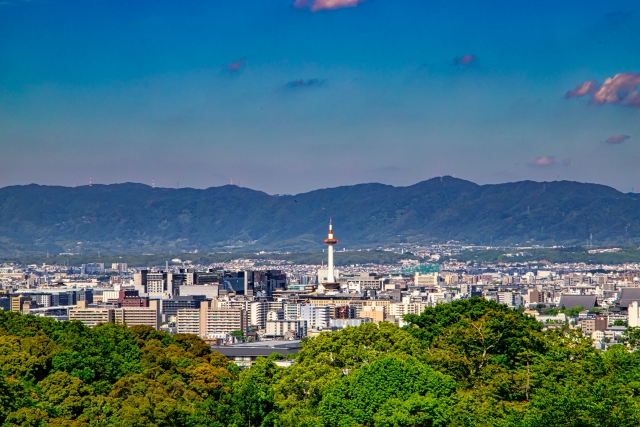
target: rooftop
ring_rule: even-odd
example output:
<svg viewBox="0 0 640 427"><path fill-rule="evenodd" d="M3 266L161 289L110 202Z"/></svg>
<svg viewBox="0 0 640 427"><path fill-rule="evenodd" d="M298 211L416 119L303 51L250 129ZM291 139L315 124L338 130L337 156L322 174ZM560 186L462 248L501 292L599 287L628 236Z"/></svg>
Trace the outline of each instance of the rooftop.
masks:
<svg viewBox="0 0 640 427"><path fill-rule="evenodd" d="M563 294L560 299L559 306L568 309L580 306L588 310L593 308L596 304L596 295L575 295Z"/></svg>
<svg viewBox="0 0 640 427"><path fill-rule="evenodd" d="M295 354L301 349L300 340L295 340L287 341L284 340L280 341L265 341L249 343L245 343L226 346L211 346L212 350L220 353L228 357L242 356L246 357L250 356L257 357L267 357L274 353L278 353L284 356Z"/></svg>

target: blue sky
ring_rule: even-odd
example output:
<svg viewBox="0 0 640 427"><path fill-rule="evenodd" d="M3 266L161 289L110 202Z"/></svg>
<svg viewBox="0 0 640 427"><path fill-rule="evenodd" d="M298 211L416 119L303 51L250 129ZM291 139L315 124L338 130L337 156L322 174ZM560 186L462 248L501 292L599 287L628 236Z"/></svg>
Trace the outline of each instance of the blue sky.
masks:
<svg viewBox="0 0 640 427"><path fill-rule="evenodd" d="M31 183L68 185L133 181L170 187L210 187L230 182L272 193L295 193L319 188L373 181L405 186L434 176L453 175L480 183L566 179L607 184L624 191L640 190L640 96L637 88L640 77L640 4L636 1L544 1L314 0L144 1L111 1L5 0L0 3L0 186Z"/></svg>

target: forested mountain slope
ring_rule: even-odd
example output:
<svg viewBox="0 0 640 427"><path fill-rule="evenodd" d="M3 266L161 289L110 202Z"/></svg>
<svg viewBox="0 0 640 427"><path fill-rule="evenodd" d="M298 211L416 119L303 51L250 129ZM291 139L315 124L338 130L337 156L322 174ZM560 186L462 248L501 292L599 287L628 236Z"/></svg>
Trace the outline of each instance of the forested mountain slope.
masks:
<svg viewBox="0 0 640 427"><path fill-rule="evenodd" d="M96 185L71 188L33 185L0 188L0 251L6 254L43 252L84 251L121 253L168 252L187 250L211 251L225 249L320 249L329 217L333 217L337 235L342 245L357 246L405 242L410 243L455 240L476 244L503 243L523 243L572 244L585 242L591 235L595 243L631 243L640 238L640 199L605 186L564 181L543 183L527 181L494 185L480 185L450 177L441 177L403 188L373 183L319 190L292 196L278 196L230 185L202 190L155 188L139 184Z"/></svg>

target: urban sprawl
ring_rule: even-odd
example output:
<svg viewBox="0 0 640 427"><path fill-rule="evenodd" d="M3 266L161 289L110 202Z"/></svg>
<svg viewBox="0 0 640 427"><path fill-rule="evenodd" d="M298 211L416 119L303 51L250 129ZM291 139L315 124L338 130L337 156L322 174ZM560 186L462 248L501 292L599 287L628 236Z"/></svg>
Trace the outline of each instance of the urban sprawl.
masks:
<svg viewBox="0 0 640 427"><path fill-rule="evenodd" d="M456 248L447 245L422 248L419 254L428 261L404 260L395 265L352 265L335 269L333 265L333 246L337 243L330 225L326 265L297 265L282 261L267 261L256 258L209 265L195 265L175 258L161 268L131 268L124 262L107 266L101 263L84 264L80 268L55 265L27 265L5 264L0 267L0 309L64 320L76 320L90 326L108 322L148 326L173 333L198 335L220 352L244 367L251 365L256 358L278 352L286 356L296 352L302 338L369 322L391 322L403 327L405 314L420 314L427 307L473 297L486 298L533 316L547 328L578 328L592 340L595 347L602 350L619 342L627 327L640 327L640 264L594 266L580 263L516 262L484 263L455 261ZM445 254L448 260L437 263ZM279 364L294 363L283 359Z"/></svg>

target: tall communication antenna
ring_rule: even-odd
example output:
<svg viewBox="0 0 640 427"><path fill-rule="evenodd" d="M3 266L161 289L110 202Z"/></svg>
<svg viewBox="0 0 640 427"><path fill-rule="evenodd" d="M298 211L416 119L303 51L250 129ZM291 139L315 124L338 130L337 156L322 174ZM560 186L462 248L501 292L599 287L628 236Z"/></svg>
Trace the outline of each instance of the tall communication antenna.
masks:
<svg viewBox="0 0 640 427"><path fill-rule="evenodd" d="M89 186L92 186L92 179L90 176L90 179Z"/></svg>
<svg viewBox="0 0 640 427"><path fill-rule="evenodd" d="M328 236L323 242L328 245L328 258L327 283L331 284L335 284L334 269L333 251L334 252L333 246L338 243L338 240L334 238L332 226L332 220L330 220Z"/></svg>
<svg viewBox="0 0 640 427"><path fill-rule="evenodd" d="M152 179L152 188L155 188L155 181L156 180Z"/></svg>

